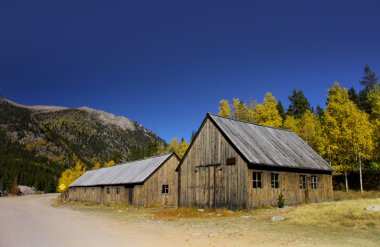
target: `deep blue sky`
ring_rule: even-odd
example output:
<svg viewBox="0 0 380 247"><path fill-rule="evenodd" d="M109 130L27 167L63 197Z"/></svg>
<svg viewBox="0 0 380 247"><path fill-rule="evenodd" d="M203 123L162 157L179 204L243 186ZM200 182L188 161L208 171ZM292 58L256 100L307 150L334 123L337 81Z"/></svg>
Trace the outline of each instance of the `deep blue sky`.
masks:
<svg viewBox="0 0 380 247"><path fill-rule="evenodd" d="M192 131L198 128L206 112L217 113L219 99L237 97L245 101L252 99L262 100L266 91L270 91L287 106L288 96L293 88L302 89L312 105L325 104L328 87L338 80L343 86L360 88L359 83L364 65L369 64L374 71L380 74L380 1L242 1L210 1L204 0L178 1L32 1L0 1L0 95L25 105L57 105L71 107L88 106L128 117L141 123L169 142L175 136L189 138Z"/></svg>

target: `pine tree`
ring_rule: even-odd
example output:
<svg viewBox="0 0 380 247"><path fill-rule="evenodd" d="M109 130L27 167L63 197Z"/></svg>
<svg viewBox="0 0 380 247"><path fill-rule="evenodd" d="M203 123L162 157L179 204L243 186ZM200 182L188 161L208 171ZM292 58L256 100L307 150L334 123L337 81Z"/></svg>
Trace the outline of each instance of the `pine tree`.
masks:
<svg viewBox="0 0 380 247"><path fill-rule="evenodd" d="M349 98L352 102L354 102L356 106L359 106L359 95L358 95L353 87L351 87L348 92Z"/></svg>
<svg viewBox="0 0 380 247"><path fill-rule="evenodd" d="M197 131L192 131L191 138L190 142L194 140L195 136L196 138Z"/></svg>
<svg viewBox="0 0 380 247"><path fill-rule="evenodd" d="M361 80L360 79L360 84L366 89L370 90L374 88L375 86L379 84L379 79L376 74L376 73L371 70L369 66L369 65L366 64L364 68L364 74Z"/></svg>
<svg viewBox="0 0 380 247"><path fill-rule="evenodd" d="M365 65L364 70L364 74L361 80L360 79L360 84L365 88L359 92L359 108L365 111L366 113L371 114L372 111L370 103L368 100L368 95L371 90L377 85L379 85L379 79L376 74L376 73L372 71L368 65Z"/></svg>
<svg viewBox="0 0 380 247"><path fill-rule="evenodd" d="M292 93L288 98L290 100L290 104L287 111L287 115L291 115L297 118L300 118L306 111L307 110L311 110L310 104L307 99L304 95L303 91L295 89L294 89Z"/></svg>
<svg viewBox="0 0 380 247"><path fill-rule="evenodd" d="M218 115L224 117L231 117L231 111L230 106L228 100L222 99L219 103L219 111Z"/></svg>
<svg viewBox="0 0 380 247"><path fill-rule="evenodd" d="M285 120L286 118L286 114L283 106L281 101L278 101L277 104L277 109L282 119Z"/></svg>
<svg viewBox="0 0 380 247"><path fill-rule="evenodd" d="M368 99L371 106L372 112L370 117L372 125L373 125L373 137L374 147L373 156L373 160L371 163L371 167L375 169L379 169L380 167L380 85L376 85L370 92L368 95Z"/></svg>
<svg viewBox="0 0 380 247"><path fill-rule="evenodd" d="M323 118L324 116L324 110L318 103L316 110L316 114L320 122Z"/></svg>

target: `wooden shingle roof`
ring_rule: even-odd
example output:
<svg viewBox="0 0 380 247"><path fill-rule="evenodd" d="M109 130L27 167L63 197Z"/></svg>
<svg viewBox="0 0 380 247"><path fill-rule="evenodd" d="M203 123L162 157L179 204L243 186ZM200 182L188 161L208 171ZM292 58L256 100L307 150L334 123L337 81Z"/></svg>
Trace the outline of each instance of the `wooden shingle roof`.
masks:
<svg viewBox="0 0 380 247"><path fill-rule="evenodd" d="M206 115L224 135L227 139L249 164L271 167L291 168L307 170L317 170L331 172L332 170L331 166L304 141L292 131L255 124L239 121L210 114Z"/></svg>

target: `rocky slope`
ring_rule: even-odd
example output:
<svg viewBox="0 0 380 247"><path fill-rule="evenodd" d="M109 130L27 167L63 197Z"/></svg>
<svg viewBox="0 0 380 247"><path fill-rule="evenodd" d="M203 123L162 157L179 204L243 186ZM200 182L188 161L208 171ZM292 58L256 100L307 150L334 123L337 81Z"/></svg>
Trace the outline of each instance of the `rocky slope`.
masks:
<svg viewBox="0 0 380 247"><path fill-rule="evenodd" d="M164 141L151 131L145 128L137 122L102 111L92 109L87 107L75 108L70 108L50 106L24 106L0 97L0 148L0 189L7 187L16 178L20 184L22 183L33 186L41 187L54 187L58 176L62 170L75 164L78 160L90 167L95 163L113 160L120 162L131 159L131 152L136 149L141 150L145 148L164 144ZM49 178L43 183L50 183L47 185L30 184L36 182L37 178L32 179L31 171L25 172L35 166L36 173L43 173Z"/></svg>

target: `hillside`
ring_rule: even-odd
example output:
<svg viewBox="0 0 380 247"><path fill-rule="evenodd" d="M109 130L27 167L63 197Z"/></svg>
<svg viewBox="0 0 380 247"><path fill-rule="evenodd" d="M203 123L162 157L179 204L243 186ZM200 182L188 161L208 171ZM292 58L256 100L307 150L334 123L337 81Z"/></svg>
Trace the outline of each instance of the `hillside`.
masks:
<svg viewBox="0 0 380 247"><path fill-rule="evenodd" d="M39 190L54 191L59 174L65 169L74 165L78 160L90 168L97 162L104 162L112 160L119 162L136 159L154 152L155 147L166 143L151 131L134 121L105 112L86 107L76 108L70 108L50 106L24 106L0 97L0 189L9 189L16 178L19 184L34 186Z"/></svg>

